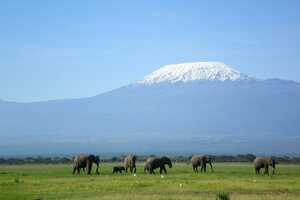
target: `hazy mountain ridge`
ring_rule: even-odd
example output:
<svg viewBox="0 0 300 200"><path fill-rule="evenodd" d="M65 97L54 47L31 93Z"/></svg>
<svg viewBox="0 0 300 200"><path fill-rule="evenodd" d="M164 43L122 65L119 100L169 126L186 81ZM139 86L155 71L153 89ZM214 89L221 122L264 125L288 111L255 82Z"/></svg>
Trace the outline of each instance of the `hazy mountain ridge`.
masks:
<svg viewBox="0 0 300 200"><path fill-rule="evenodd" d="M3 139L0 146L5 147L3 154L14 152L34 152L41 148L40 152L59 152L64 153L90 151L114 152L119 151L160 151L232 153L247 152L299 153L300 129L300 84L296 82L277 79L262 80L252 79L232 80L203 80L168 82L162 82L154 84L143 84L137 83L89 98L50 101L45 102L29 103L0 102L0 132ZM263 144L268 140L268 145Z"/></svg>

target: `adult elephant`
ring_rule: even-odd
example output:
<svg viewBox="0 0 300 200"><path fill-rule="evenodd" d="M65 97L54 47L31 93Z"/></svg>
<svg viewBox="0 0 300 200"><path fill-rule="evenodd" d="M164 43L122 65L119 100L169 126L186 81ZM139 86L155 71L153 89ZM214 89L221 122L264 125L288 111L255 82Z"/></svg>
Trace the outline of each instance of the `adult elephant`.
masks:
<svg viewBox="0 0 300 200"><path fill-rule="evenodd" d="M168 157L164 156L165 157L151 157L146 160L144 167L144 172L149 172L151 174L155 174L154 170L157 168L160 168L160 174L165 173L167 173L167 171L165 167L165 165L168 165L170 169L171 167L172 169L172 163L170 159Z"/></svg>
<svg viewBox="0 0 300 200"><path fill-rule="evenodd" d="M92 166L94 162L97 166L96 171L97 174L99 174L99 164L100 160L99 157L91 154L89 155L78 155L74 157L73 172L74 175L77 170L77 174L79 174L81 169L83 169L85 172L85 168L87 168L87 174L91 174Z"/></svg>
<svg viewBox="0 0 300 200"><path fill-rule="evenodd" d="M127 172L128 170L129 169L131 173L136 173L136 162L137 158L136 155L130 154L129 155L125 157L124 162L125 171Z"/></svg>
<svg viewBox="0 0 300 200"><path fill-rule="evenodd" d="M200 170L202 174L203 171L206 172L206 167L207 163L210 165L212 173L213 172L212 159L205 155L194 155L193 157L192 155L191 161L194 172L198 173L198 167L201 166L201 170Z"/></svg>
<svg viewBox="0 0 300 200"><path fill-rule="evenodd" d="M265 169L264 174L268 174L269 176L269 166L271 166L273 168L272 173L274 176L275 172L275 164L276 164L275 160L271 157L256 157L253 163L254 163L254 166L256 174L260 174L260 169L263 168Z"/></svg>

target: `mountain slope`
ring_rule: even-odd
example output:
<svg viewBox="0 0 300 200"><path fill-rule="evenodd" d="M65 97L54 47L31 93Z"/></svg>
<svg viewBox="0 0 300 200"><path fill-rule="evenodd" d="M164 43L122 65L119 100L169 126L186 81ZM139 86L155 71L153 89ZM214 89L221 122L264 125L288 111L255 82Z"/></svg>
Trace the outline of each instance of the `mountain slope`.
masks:
<svg viewBox="0 0 300 200"><path fill-rule="evenodd" d="M0 145L2 154L47 153L68 153L94 151L99 152L125 152L132 151L140 153L147 152L173 152L190 153L194 152L207 153L258 153L262 154L277 153L282 154L286 153L299 154L300 131L300 85L295 82L276 79L266 80L247 79L229 80L220 81L216 80L179 81L175 82L164 81L159 83L151 84L137 83L124 87L93 97L81 99L53 101L34 103L20 103L0 102L0 131L2 139Z"/></svg>

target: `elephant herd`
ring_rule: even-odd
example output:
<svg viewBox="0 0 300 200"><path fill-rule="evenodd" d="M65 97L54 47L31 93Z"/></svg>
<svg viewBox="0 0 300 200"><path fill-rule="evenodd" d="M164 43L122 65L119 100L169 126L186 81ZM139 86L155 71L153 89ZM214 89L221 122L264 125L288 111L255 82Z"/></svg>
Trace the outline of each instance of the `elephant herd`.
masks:
<svg viewBox="0 0 300 200"><path fill-rule="evenodd" d="M92 166L94 162L97 166L96 170L96 174L99 174L99 165L100 161L99 157L91 154L89 155L79 155L74 157L73 174L80 174L81 170L82 170L88 174L91 174ZM162 157L149 157L146 161L144 165L144 173L155 174L155 169L159 168L160 174L167 173L166 165L170 168L172 168L172 162L170 158L164 156ZM253 161L255 172L256 174L260 174L260 170L264 168L264 174L269 174L269 167L272 166L272 174L275 174L275 169L276 161L271 157L258 157ZM210 164L211 172L215 172L212 165L212 160L209 156L203 155L194 155L191 159L192 168L195 173L198 173L198 169L200 166L200 172L206 172L206 168L207 164ZM122 173L122 171L133 173L136 174L136 166L137 156L132 154L127 155L124 160L123 166L117 166L113 167L113 173L117 172Z"/></svg>

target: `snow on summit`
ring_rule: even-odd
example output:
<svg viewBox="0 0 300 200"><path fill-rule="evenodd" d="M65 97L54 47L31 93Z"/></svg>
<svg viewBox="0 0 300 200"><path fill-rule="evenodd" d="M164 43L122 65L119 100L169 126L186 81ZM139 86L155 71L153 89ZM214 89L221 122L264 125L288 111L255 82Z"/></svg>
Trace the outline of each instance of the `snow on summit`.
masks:
<svg viewBox="0 0 300 200"><path fill-rule="evenodd" d="M148 75L144 77L145 78L137 83L144 84L150 84L166 82L178 82L180 81L185 82L199 80L223 81L230 80L228 81L245 80L249 79L248 75L243 74L236 70L231 68L225 64L221 62L195 62L191 63L186 63L166 65L162 67Z"/></svg>

